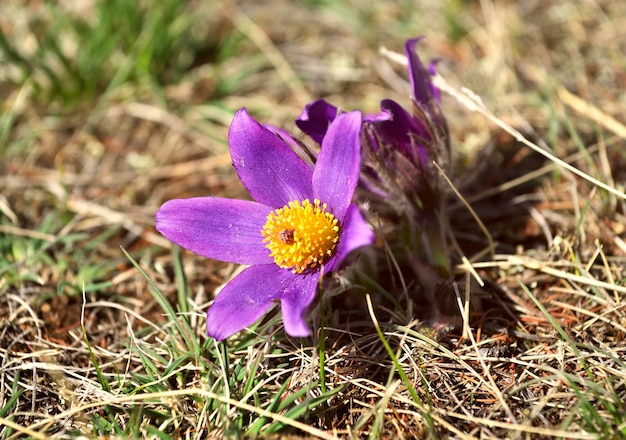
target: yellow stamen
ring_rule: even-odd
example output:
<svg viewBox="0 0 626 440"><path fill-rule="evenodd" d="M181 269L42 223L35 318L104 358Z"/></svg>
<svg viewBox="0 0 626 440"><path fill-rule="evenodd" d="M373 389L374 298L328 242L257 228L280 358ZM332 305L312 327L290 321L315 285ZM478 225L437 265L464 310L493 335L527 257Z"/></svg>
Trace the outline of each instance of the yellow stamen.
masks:
<svg viewBox="0 0 626 440"><path fill-rule="evenodd" d="M302 202L292 201L282 208L274 210L267 216L267 220L261 232L264 237L264 242L276 264L283 268L292 268L294 273L301 273L307 269L318 267L328 261L334 254L339 236L339 228L338 221L333 214L326 212L327 205L315 199L312 205L308 199Z"/></svg>

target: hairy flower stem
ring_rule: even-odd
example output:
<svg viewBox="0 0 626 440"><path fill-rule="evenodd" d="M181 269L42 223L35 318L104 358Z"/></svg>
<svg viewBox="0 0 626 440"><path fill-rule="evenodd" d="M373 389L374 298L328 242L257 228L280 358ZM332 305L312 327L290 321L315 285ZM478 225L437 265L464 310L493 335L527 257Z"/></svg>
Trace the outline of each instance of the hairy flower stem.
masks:
<svg viewBox="0 0 626 440"><path fill-rule="evenodd" d="M450 277L452 273L449 253L446 238L447 219L444 214L438 212L433 215L428 215L423 218L422 229L421 243L428 262L433 266L437 268L441 275L445 277Z"/></svg>

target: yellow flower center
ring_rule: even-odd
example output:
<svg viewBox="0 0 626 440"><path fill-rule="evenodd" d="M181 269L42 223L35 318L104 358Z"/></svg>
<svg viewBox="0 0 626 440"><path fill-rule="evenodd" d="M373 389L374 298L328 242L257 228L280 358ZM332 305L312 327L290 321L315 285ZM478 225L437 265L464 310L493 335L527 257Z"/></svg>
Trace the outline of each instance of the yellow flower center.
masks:
<svg viewBox="0 0 626 440"><path fill-rule="evenodd" d="M264 237L263 241L270 251L270 255L278 266L284 268L293 268L293 273L301 273L307 269L318 267L328 261L335 251L339 236L339 228L338 221L333 214L326 212L327 205L316 199L312 205L308 199L302 202L292 201L282 208L274 210L267 216L267 220L261 232Z"/></svg>

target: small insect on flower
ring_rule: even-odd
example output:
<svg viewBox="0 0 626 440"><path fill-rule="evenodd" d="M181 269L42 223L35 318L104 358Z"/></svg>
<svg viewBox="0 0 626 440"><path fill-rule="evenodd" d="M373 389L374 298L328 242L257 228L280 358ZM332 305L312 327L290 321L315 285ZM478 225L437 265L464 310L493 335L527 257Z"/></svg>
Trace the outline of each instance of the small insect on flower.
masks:
<svg viewBox="0 0 626 440"><path fill-rule="evenodd" d="M286 230L282 230L279 234L279 237L282 242L289 245L294 244L294 234L295 230L293 229L284 229Z"/></svg>

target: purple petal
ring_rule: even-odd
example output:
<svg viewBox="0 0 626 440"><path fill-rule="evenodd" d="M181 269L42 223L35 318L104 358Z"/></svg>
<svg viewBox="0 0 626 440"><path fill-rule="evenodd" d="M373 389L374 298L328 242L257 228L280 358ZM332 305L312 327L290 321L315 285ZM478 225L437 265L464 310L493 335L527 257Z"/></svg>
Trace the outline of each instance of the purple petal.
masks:
<svg viewBox="0 0 626 440"><path fill-rule="evenodd" d="M360 170L360 134L362 119L360 112L355 111L341 114L332 122L323 141L313 175L313 189L315 197L328 205L332 213L342 222L351 200L358 181Z"/></svg>
<svg viewBox="0 0 626 440"><path fill-rule="evenodd" d="M229 143L232 161L240 179L250 194L256 201L275 208L283 207L290 201L312 198L312 189L311 182L313 171L310 166L306 165L298 156L280 137L260 124L251 117L245 109L240 109L235 115L231 124L229 132Z"/></svg>
<svg viewBox="0 0 626 440"><path fill-rule="evenodd" d="M336 118L338 110L335 106L322 99L321 99L306 105L301 115L296 120L296 125L316 142L321 145L330 123Z"/></svg>
<svg viewBox="0 0 626 440"><path fill-rule="evenodd" d="M286 130L279 127L274 126L270 124L264 124L264 128L265 127L280 137L284 142L288 144L293 151L309 166L313 168L314 164L310 152L300 141L293 137L293 135Z"/></svg>
<svg viewBox="0 0 626 440"><path fill-rule="evenodd" d="M363 217L356 204L351 204L348 209L342 229L335 256L327 265L324 272L328 272L337 268L350 252L360 247L367 246L373 243L375 236L372 230Z"/></svg>
<svg viewBox="0 0 626 440"><path fill-rule="evenodd" d="M255 322L264 315L273 303L280 298L282 291L282 285L291 281L294 276L290 271L280 268L274 264L250 266L234 278L219 292L213 304L208 310L206 326L208 335L218 340L223 340Z"/></svg>
<svg viewBox="0 0 626 440"><path fill-rule="evenodd" d="M420 104L429 105L433 98L431 81L429 71L425 68L416 52L415 47L419 41L423 39L423 37L416 38L407 40L405 44L405 53L408 59L409 65L409 74L413 96Z"/></svg>
<svg viewBox="0 0 626 440"><path fill-rule="evenodd" d="M284 327L287 334L293 337L305 337L310 335L310 329L306 323L306 319L312 303L316 296L317 291L316 287L320 279L320 272L313 272L315 273L295 277L292 283L284 292L281 297L281 308Z"/></svg>
<svg viewBox="0 0 626 440"><path fill-rule="evenodd" d="M397 144L406 143L410 143L410 138L409 133L422 135L426 134L426 130L419 121L400 105L391 99L386 99L381 102L381 109L392 117L388 120L375 123L379 134L385 140L391 143Z"/></svg>
<svg viewBox="0 0 626 440"><path fill-rule="evenodd" d="M422 149L424 148L414 144L416 138L428 138L428 130L423 125L421 121L414 117L401 106L391 99L386 99L381 102L381 109L391 116L390 120L384 120L372 123L376 128L376 132L381 140L395 146L399 150L404 154L415 159L415 148Z"/></svg>
<svg viewBox="0 0 626 440"><path fill-rule="evenodd" d="M176 199L165 202L155 215L156 229L169 240L202 256L218 260L242 264L266 264L272 261L264 244L261 232L271 208L255 202L207 197Z"/></svg>
<svg viewBox="0 0 626 440"><path fill-rule="evenodd" d="M387 112L383 110L379 113L375 114L368 114L363 116L363 122L375 122L388 121L393 119L392 115L391 115Z"/></svg>
<svg viewBox="0 0 626 440"><path fill-rule="evenodd" d="M304 337L310 334L305 321L309 307L315 297L317 283L319 279L319 272L306 275L294 275L290 270L281 268L273 264L252 266L246 269L227 284L219 293L207 313L207 334L219 341L230 336L255 322L265 314L275 301L281 300L284 325L286 333L295 337Z"/></svg>
<svg viewBox="0 0 626 440"><path fill-rule="evenodd" d="M438 103L441 103L441 93L439 89L431 82L433 81L429 79L431 92L435 99ZM437 62L438 61L434 60L429 63L428 72L431 77L436 75L437 74L436 67Z"/></svg>

